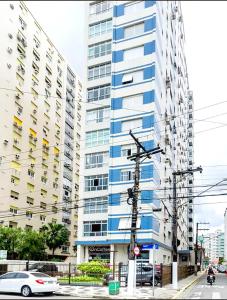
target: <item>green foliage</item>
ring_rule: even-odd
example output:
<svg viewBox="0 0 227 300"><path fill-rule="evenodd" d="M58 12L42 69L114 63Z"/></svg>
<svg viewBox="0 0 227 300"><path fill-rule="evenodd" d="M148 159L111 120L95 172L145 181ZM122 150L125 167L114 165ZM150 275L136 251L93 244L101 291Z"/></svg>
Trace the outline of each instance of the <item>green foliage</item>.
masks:
<svg viewBox="0 0 227 300"><path fill-rule="evenodd" d="M86 262L82 263L76 268L81 271L85 274L89 274L90 276L101 277L105 274L109 272L110 272L110 268L108 267L106 263L99 260L93 260L89 262Z"/></svg>
<svg viewBox="0 0 227 300"><path fill-rule="evenodd" d="M79 276L71 277L70 280L71 283L76 282L82 282L99 283L103 283L102 279L100 279L100 277L89 276L87 275L81 275L83 276ZM68 283L69 282L69 278L67 277L63 277L58 279L60 282L64 282Z"/></svg>
<svg viewBox="0 0 227 300"><path fill-rule="evenodd" d="M224 261L224 258L223 257L219 257L219 262L217 263L221 265Z"/></svg>
<svg viewBox="0 0 227 300"><path fill-rule="evenodd" d="M52 249L52 255L54 255L55 250L59 247L63 245L68 241L69 237L69 232L65 226L61 224L52 223L48 223L48 226L44 225L41 229L41 232L43 232L45 239L46 244L51 251Z"/></svg>
<svg viewBox="0 0 227 300"><path fill-rule="evenodd" d="M21 235L21 240L19 241L18 250L19 257L20 259L33 260L40 260L44 259L45 255L45 240L44 235L38 232L31 230L24 230Z"/></svg>
<svg viewBox="0 0 227 300"><path fill-rule="evenodd" d="M22 230L18 228L2 227L0 227L0 249L3 250L7 250L8 256L8 258L14 258L14 254L18 251L18 246L20 239L21 241Z"/></svg>

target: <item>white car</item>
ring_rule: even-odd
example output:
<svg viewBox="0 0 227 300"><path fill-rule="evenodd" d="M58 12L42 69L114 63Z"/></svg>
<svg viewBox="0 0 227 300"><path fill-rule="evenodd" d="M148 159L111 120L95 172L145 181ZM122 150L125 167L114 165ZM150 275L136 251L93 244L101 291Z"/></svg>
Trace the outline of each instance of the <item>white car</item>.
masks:
<svg viewBox="0 0 227 300"><path fill-rule="evenodd" d="M27 297L34 293L42 293L50 295L51 294L59 289L59 285L56 278L50 277L49 275L39 272L19 271L17 272L9 272L5 274L0 276L0 292L15 293L20 293L22 296Z"/></svg>

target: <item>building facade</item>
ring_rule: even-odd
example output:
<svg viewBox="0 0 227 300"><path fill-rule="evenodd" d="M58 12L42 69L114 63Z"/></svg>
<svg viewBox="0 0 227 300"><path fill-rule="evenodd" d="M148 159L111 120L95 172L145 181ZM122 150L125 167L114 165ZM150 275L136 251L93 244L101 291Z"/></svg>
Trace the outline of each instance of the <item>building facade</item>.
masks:
<svg viewBox="0 0 227 300"><path fill-rule="evenodd" d="M136 151L135 143L129 134L130 129L147 150L160 146L166 155L157 154L141 162L140 177L140 192L138 205L137 244L158 243L160 247L155 257L158 262L170 263L172 247L172 171L183 170L193 167L192 94L189 89L186 61L184 51L184 29L180 1L92 1L87 4L87 80L86 120L83 149L84 156L81 160L82 172L80 183L81 190L80 197L83 201L83 206L79 209L77 251L78 263L99 256L116 262L127 262L130 237L131 217L131 206L127 201L127 189L133 187L134 171L135 163L126 158ZM188 178L178 177L177 191L178 215L178 225L179 252L186 253L192 248L193 232L188 235L188 229L193 223L193 210L185 202L193 191L189 189ZM151 259L150 253L144 250L138 258ZM163 211L153 214L153 208L159 208ZM191 177L190 186L194 183Z"/></svg>
<svg viewBox="0 0 227 300"><path fill-rule="evenodd" d="M224 258L226 262L227 260L227 210L226 208L224 215Z"/></svg>
<svg viewBox="0 0 227 300"><path fill-rule="evenodd" d="M220 258L224 258L224 232L220 231L222 230L218 230L213 233L207 234L204 238L204 245L206 256L208 256L211 262L213 262L217 263L219 259Z"/></svg>
<svg viewBox="0 0 227 300"><path fill-rule="evenodd" d="M78 174L80 155L80 129L81 115L82 85L77 75L72 71L67 62L57 50L23 2L1 2L0 19L1 60L0 73L0 117L2 121L0 125L1 138L0 145L0 170L1 174L0 191L1 221L4 226L19 227L38 230L41 226L50 222L64 223L70 232L70 242L57 252L64 256L73 253L75 235L77 231L76 220L72 206L78 198L78 187L79 181Z"/></svg>

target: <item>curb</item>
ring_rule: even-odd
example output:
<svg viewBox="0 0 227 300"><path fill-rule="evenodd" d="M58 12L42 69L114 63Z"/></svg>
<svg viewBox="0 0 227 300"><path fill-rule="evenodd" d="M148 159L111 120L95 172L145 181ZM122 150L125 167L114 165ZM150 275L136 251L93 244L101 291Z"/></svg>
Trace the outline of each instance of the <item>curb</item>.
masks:
<svg viewBox="0 0 227 300"><path fill-rule="evenodd" d="M182 293L197 281L201 278L199 277L203 277L201 276L204 275L204 272L201 272L203 273L198 276L187 285L180 290L179 292L174 295L171 299L177 299L180 295Z"/></svg>

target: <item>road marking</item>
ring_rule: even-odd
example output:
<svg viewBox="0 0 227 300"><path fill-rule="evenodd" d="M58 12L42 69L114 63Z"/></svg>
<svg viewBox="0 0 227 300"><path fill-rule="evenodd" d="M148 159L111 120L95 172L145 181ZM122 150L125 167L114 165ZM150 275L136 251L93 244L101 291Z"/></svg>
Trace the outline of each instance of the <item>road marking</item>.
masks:
<svg viewBox="0 0 227 300"><path fill-rule="evenodd" d="M206 288L210 288L214 287L218 289L224 289L224 286L213 284L212 286L207 284L208 285L197 285L196 288L199 289Z"/></svg>
<svg viewBox="0 0 227 300"><path fill-rule="evenodd" d="M221 297L220 292L213 292L212 295L212 299L221 299Z"/></svg>

